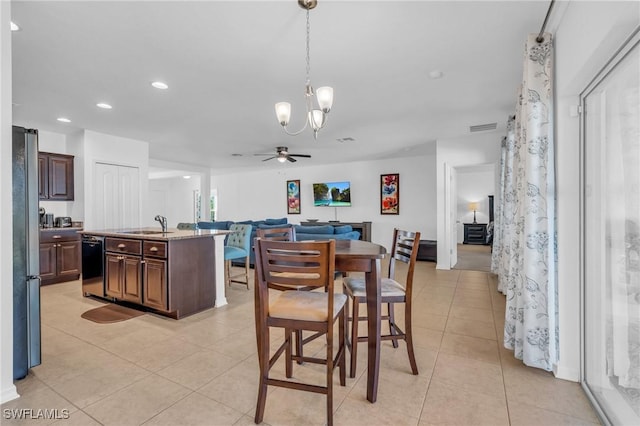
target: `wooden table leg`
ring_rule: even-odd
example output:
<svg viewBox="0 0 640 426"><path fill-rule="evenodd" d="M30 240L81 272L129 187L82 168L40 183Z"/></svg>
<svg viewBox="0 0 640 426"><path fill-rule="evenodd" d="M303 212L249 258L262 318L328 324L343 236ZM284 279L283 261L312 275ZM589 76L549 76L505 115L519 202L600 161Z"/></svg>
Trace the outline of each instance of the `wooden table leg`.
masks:
<svg viewBox="0 0 640 426"><path fill-rule="evenodd" d="M376 403L378 386L380 355L381 313L381 295L380 272L380 259L372 260L371 271L365 273L368 326L368 354L367 399L372 403Z"/></svg>

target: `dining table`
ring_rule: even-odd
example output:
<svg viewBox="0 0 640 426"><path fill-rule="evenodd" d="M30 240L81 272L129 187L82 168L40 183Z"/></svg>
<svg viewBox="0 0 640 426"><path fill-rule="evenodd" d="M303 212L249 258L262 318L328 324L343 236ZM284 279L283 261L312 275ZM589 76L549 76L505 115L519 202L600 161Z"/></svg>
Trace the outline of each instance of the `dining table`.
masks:
<svg viewBox="0 0 640 426"><path fill-rule="evenodd" d="M336 240L335 253L335 270L342 272L364 272L365 276L368 332L367 336L368 358L367 381L367 400L372 403L376 402L379 376L381 333L381 260L386 256L387 252L384 246L372 242L357 240Z"/></svg>

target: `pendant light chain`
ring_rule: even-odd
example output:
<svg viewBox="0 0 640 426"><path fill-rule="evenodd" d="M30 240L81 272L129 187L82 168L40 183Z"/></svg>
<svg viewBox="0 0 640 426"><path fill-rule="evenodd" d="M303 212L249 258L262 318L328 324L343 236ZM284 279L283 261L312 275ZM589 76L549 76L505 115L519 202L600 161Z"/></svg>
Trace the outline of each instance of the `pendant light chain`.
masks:
<svg viewBox="0 0 640 426"><path fill-rule="evenodd" d="M309 8L306 11L306 84L310 84L310 19Z"/></svg>

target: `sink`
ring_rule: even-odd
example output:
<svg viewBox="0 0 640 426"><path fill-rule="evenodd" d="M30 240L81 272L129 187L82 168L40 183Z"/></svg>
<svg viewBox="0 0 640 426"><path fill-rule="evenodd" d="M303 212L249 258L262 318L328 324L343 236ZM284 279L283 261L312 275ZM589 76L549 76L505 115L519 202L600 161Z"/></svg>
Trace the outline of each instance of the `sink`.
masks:
<svg viewBox="0 0 640 426"><path fill-rule="evenodd" d="M123 233L132 234L152 235L155 234L162 234L171 233L171 231L167 232L158 231L152 230L135 230L131 231L122 231Z"/></svg>

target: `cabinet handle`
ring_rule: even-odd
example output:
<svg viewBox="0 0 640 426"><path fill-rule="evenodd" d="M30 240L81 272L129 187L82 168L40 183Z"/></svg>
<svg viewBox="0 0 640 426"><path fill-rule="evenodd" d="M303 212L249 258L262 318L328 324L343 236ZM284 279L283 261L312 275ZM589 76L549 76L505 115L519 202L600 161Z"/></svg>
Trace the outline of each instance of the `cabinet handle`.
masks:
<svg viewBox="0 0 640 426"><path fill-rule="evenodd" d="M122 249L123 249L127 246L126 245L122 243L118 245L117 248Z"/></svg>
<svg viewBox="0 0 640 426"><path fill-rule="evenodd" d="M158 252L158 248L154 246L150 248L149 251L152 252Z"/></svg>
<svg viewBox="0 0 640 426"><path fill-rule="evenodd" d="M59 239L63 237L60 235L55 235L51 237L54 239Z"/></svg>
<svg viewBox="0 0 640 426"><path fill-rule="evenodd" d="M140 264L142 265L147 263L146 262L145 260L141 260Z"/></svg>

